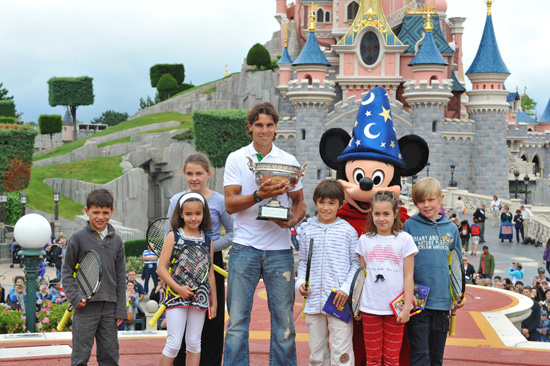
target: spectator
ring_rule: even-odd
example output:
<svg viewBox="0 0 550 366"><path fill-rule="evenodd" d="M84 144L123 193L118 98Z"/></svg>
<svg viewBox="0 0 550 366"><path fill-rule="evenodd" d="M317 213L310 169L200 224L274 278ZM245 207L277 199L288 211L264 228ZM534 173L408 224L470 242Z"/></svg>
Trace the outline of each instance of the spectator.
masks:
<svg viewBox="0 0 550 366"><path fill-rule="evenodd" d="M504 289L504 284L502 280L498 279L494 279L494 287L500 289Z"/></svg>
<svg viewBox="0 0 550 366"><path fill-rule="evenodd" d="M468 263L468 258L465 256L463 256L463 261L465 272L465 278L467 283L471 283L475 284L474 274L475 275L476 274L474 266L472 264Z"/></svg>
<svg viewBox="0 0 550 366"><path fill-rule="evenodd" d="M48 301L53 302L55 299L55 297L50 291L47 284L41 284L39 288L39 291L36 292L36 306L38 312L45 301Z"/></svg>
<svg viewBox="0 0 550 366"><path fill-rule="evenodd" d="M482 203L481 207L476 210L473 215L474 223L476 219L480 227L480 243L485 243L485 237L484 235L485 231L486 211L486 205Z"/></svg>
<svg viewBox="0 0 550 366"><path fill-rule="evenodd" d="M500 216L501 204L497 196L495 194L492 201L491 202L491 208L493 223L493 227L497 227L500 223Z"/></svg>
<svg viewBox="0 0 550 366"><path fill-rule="evenodd" d="M456 228L460 227L460 222L457 217L456 213L453 213L450 217L449 219L458 227Z"/></svg>
<svg viewBox="0 0 550 366"><path fill-rule="evenodd" d="M513 218L514 225L516 232L516 238L518 244L520 241L519 236L521 233L521 242L525 244L524 232L524 228L521 210L517 209L519 210L516 210L516 213Z"/></svg>
<svg viewBox="0 0 550 366"><path fill-rule="evenodd" d="M512 265L509 270L509 275L513 276L512 277L512 284L516 285L515 284L518 280L522 280L525 274L525 272L522 268L522 264L518 262L513 262Z"/></svg>
<svg viewBox="0 0 550 366"><path fill-rule="evenodd" d="M5 303L5 289L0 283L0 303Z"/></svg>
<svg viewBox="0 0 550 366"><path fill-rule="evenodd" d="M144 261L144 264L142 276L142 280L144 280L144 291L147 295L149 293L148 289L149 279L152 278L154 284L153 288L156 288L157 284L157 262L158 258L155 253L151 249L151 243L148 243L147 249L143 250L142 257Z"/></svg>
<svg viewBox="0 0 550 366"><path fill-rule="evenodd" d="M127 283L126 296L126 303L128 316L126 321L127 329L130 330L134 330L135 326L134 322L137 311L137 307L139 307L139 301L137 293L134 288L135 282L129 279Z"/></svg>
<svg viewBox="0 0 550 366"><path fill-rule="evenodd" d="M128 281L132 281L133 284L134 282L134 289L138 298L138 302L141 302L144 299L145 293L144 289L142 285L136 281L136 273L134 270L130 270L127 275L128 279ZM139 306L139 303L138 304L135 306Z"/></svg>
<svg viewBox="0 0 550 366"><path fill-rule="evenodd" d="M541 316L541 312L540 305L536 302L534 300L531 309L531 313L529 317L524 320L521 324L521 332L525 338L531 341L538 341L539 339L538 334L536 330L540 323ZM531 298L531 288L527 286L523 288L522 293L526 297Z"/></svg>
<svg viewBox="0 0 550 366"><path fill-rule="evenodd" d="M461 196L459 196L455 204L456 212L456 216L458 221L460 222L462 218L462 215L465 214L465 206L464 201L463 201Z"/></svg>
<svg viewBox="0 0 550 366"><path fill-rule="evenodd" d="M25 309L26 291L24 280L24 276L16 276L14 279L14 283L15 287L10 290L6 303L10 306L11 309L16 310L21 310L22 314L26 313Z"/></svg>
<svg viewBox="0 0 550 366"><path fill-rule="evenodd" d="M522 294L524 286L524 283L521 281L516 281L515 285L514 283L513 285L517 293Z"/></svg>
<svg viewBox="0 0 550 366"><path fill-rule="evenodd" d="M42 256L39 257L42 259L39 263L37 269L37 282L40 283L41 283L45 275L46 271L46 267Z"/></svg>
<svg viewBox="0 0 550 366"><path fill-rule="evenodd" d="M546 263L546 269L549 274L550 274L550 239L548 239L546 245L543 256L542 264Z"/></svg>
<svg viewBox="0 0 550 366"><path fill-rule="evenodd" d="M480 240L481 230L481 228L476 218L473 219L473 224L470 228L471 238L472 242L471 255L477 255L478 244Z"/></svg>
<svg viewBox="0 0 550 366"><path fill-rule="evenodd" d="M542 266L537 269L538 275L533 278L533 287L535 287L537 282L538 282L541 284L544 282L549 282L550 280L550 278L546 277L545 274L545 270Z"/></svg>
<svg viewBox="0 0 550 366"><path fill-rule="evenodd" d="M495 265L495 261L493 255L489 253L489 248L485 245L483 248L483 253L480 259L480 264L478 270L478 272L482 278L487 278L491 279L494 273Z"/></svg>
<svg viewBox="0 0 550 366"><path fill-rule="evenodd" d="M541 308L547 311L547 313L550 309L550 290L546 290L545 293L545 297L544 301L541 302Z"/></svg>
<svg viewBox="0 0 550 366"><path fill-rule="evenodd" d="M490 278L481 278L476 282L478 286L492 287L492 282Z"/></svg>
<svg viewBox="0 0 550 366"><path fill-rule="evenodd" d="M63 303L66 301L66 297L61 287L61 281L57 278L50 281L50 292L54 295L54 299L52 301L56 303Z"/></svg>
<svg viewBox="0 0 550 366"><path fill-rule="evenodd" d="M402 178L401 183L401 194L405 196L408 196L408 185L405 178Z"/></svg>
<svg viewBox="0 0 550 366"><path fill-rule="evenodd" d="M538 326L537 331L539 334L539 340L542 342L550 342L550 321L548 318L548 312L545 310L541 310L541 317L539 327Z"/></svg>
<svg viewBox="0 0 550 366"><path fill-rule="evenodd" d="M513 237L512 219L512 215L509 210L509 206L505 204L502 212L500 216L501 223L499 233L499 237L502 243L505 239L508 239L511 244Z"/></svg>
<svg viewBox="0 0 550 366"><path fill-rule="evenodd" d="M468 222L468 220L463 220L460 227L459 228L460 237L462 246L463 253L467 253L469 249L470 233L470 226Z"/></svg>
<svg viewBox="0 0 550 366"><path fill-rule="evenodd" d="M521 205L520 208L523 221L524 234L526 238L527 237L529 236L528 232L531 219L533 218L533 213L527 208L523 205Z"/></svg>
<svg viewBox="0 0 550 366"><path fill-rule="evenodd" d="M56 277L57 279L61 279L61 270L63 258L63 256L62 251L63 253L62 247L59 245L54 245L51 250L51 254L50 255L56 270Z"/></svg>

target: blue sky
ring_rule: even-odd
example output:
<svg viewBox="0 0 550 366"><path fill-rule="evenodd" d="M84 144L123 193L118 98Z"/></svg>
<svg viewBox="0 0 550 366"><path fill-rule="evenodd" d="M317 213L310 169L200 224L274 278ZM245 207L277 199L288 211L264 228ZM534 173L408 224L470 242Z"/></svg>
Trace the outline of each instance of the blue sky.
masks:
<svg viewBox="0 0 550 366"><path fill-rule="evenodd" d="M278 28L278 24L274 18L275 0L204 1L148 0L83 1L57 0L40 1L32 0L0 1L0 12L3 16L0 34L0 80L14 97L18 112L23 112L23 121L37 121L39 114L64 114L64 107L49 107L47 80L54 76L89 76L94 78L95 104L78 108L77 119L86 123L108 109L133 114L138 110L140 97L153 96L156 90L150 87L149 68L156 63L183 63L186 70L186 82L198 84L221 78L227 63L229 72L238 72L249 49L255 43L266 43ZM541 115L550 96L548 89L550 49L545 46L550 32L547 26L547 16L550 12L550 2L543 0L532 0L525 2L500 0L495 2L493 9L493 20L502 57L512 74L506 82L507 89L514 90L518 85L520 92L526 85L528 94L538 102L537 111ZM486 16L486 6L483 0L448 0L447 17L466 17L464 36L464 67L468 69L477 51Z"/></svg>

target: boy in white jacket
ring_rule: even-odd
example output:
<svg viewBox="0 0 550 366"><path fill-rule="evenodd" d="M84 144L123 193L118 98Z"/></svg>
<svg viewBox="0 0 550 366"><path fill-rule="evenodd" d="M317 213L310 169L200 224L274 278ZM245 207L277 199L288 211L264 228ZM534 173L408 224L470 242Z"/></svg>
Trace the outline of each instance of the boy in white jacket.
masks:
<svg viewBox="0 0 550 366"><path fill-rule="evenodd" d="M335 179L324 179L315 189L313 197L318 213L318 217L311 220L298 237L300 245L299 257L299 264L296 288L302 296L308 296L304 309L306 323L308 327L310 352L309 365L354 365L352 338L353 330L352 323L346 323L334 317L323 312L322 309L332 290L336 291L335 304L340 307L346 306L353 275L359 267L359 257L355 252L358 236L356 231L349 223L337 217L337 213L344 200L344 192L340 184ZM313 239L313 247L308 290L305 289L305 281L310 239ZM330 329L331 348L329 352L329 327Z"/></svg>

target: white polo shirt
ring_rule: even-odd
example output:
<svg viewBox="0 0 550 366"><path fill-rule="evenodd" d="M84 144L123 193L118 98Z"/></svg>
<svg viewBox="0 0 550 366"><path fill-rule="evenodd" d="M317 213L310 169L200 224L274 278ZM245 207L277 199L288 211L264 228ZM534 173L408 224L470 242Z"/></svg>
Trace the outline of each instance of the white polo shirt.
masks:
<svg viewBox="0 0 550 366"><path fill-rule="evenodd" d="M258 206L266 204L270 198L256 204L245 210L233 214L234 222L234 235L233 242L243 245L250 246L260 250L285 250L291 248L291 235L289 229L284 229L272 222L256 219L258 214ZM236 185L241 186L240 195L249 195L260 188L255 181L253 172L249 169L247 157L250 157L254 163L258 162L257 152L251 144L240 149L230 154L227 159L225 167L224 180L224 186ZM300 165L295 157L272 145L272 149L268 155L262 158L262 162L271 162L299 166ZM289 198L287 194L276 197L284 207L289 207ZM292 191L297 191L303 189L302 179L300 179L296 186Z"/></svg>

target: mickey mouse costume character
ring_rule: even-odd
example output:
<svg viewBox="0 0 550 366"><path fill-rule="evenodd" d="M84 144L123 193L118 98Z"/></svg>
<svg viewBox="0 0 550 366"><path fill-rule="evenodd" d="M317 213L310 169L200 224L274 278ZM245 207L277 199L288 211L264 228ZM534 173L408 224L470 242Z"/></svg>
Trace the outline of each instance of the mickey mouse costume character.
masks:
<svg viewBox="0 0 550 366"><path fill-rule="evenodd" d="M337 178L343 187L345 194L345 203L338 213L339 217L349 222L356 230L359 236L366 232L370 213L371 199L378 190L389 190L399 197L401 190L401 177L417 174L425 167L429 157L429 149L426 141L416 135L407 135L398 140L394 129L389 98L385 88L377 87L366 94L359 108L351 137L346 131L340 128L329 129L323 134L320 144L320 155L325 164L331 168L337 170ZM364 366L366 362L362 326L361 322L354 322L354 342L355 366ZM399 207L401 222L406 221L409 217L406 208ZM401 364L408 364L408 352L401 351ZM408 342L402 343L407 348Z"/></svg>

